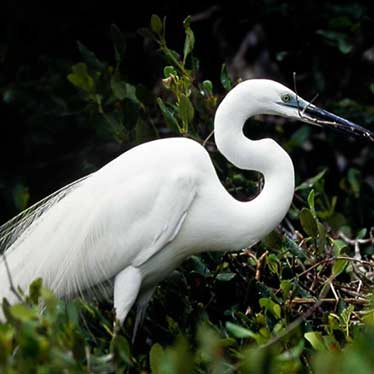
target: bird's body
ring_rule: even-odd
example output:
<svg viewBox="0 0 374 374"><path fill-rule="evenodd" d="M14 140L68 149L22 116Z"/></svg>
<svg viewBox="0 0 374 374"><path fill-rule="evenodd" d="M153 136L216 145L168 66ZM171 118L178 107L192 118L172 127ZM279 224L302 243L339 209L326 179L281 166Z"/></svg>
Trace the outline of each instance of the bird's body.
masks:
<svg viewBox="0 0 374 374"><path fill-rule="evenodd" d="M6 258L11 270L13 282L24 289L35 277L42 277L45 285L53 290L60 296L70 296L114 277L129 266L139 269L142 279L141 291L146 292L176 268L187 256L206 250L238 250L252 245L263 236L261 217L249 206L258 202L243 203L234 199L224 188L220 182L208 153L198 142L184 138L171 138L151 142L136 147L117 158L79 184L66 196L44 214L27 235L27 241L20 237L7 252ZM0 284L8 284L7 273L2 269ZM4 295L2 287L1 296L11 299L15 297L9 289ZM149 170L156 171L150 179ZM66 221L73 212L74 218ZM269 206L272 212L274 206Z"/></svg>
<svg viewBox="0 0 374 374"><path fill-rule="evenodd" d="M70 188L63 197L41 205L41 214L24 227L18 223L9 232L15 237L5 253L13 283L25 289L34 278L42 277L45 286L51 288L59 296L69 297L106 282L114 288L114 303L118 318L123 321L136 300L143 309L157 284L190 255L207 250L221 251L242 249L251 246L272 230L284 217L291 203L294 189L294 174L292 162L286 152L271 139L253 141L243 137L242 128L246 118L256 114L280 114L288 117L289 107L282 107L277 111L271 109L269 103L278 100L283 94L294 95L292 91L274 81L252 80L239 85L227 95L217 110L215 121L215 135L218 148L233 164L240 168L261 171L265 180L264 188L256 198L247 202L239 202L226 191L220 181L207 151L197 142L183 138L173 138L153 141L133 148ZM15 298L10 289L9 277L3 260L0 264L0 299L5 297L14 302Z"/></svg>

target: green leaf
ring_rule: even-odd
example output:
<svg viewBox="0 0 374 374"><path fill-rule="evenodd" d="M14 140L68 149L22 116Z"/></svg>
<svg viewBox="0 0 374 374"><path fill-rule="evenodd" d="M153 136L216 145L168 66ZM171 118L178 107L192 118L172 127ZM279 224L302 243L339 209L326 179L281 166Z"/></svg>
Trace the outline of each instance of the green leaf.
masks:
<svg viewBox="0 0 374 374"><path fill-rule="evenodd" d="M224 282L226 282L231 281L234 277L235 279L236 274L235 273L227 272L222 272L217 275L217 280Z"/></svg>
<svg viewBox="0 0 374 374"><path fill-rule="evenodd" d="M148 141L154 140L154 139L159 137L159 136L156 129L150 125L148 121L147 122L143 120L143 119L139 117L135 128L135 134L136 144L140 144L145 142Z"/></svg>
<svg viewBox="0 0 374 374"><path fill-rule="evenodd" d="M111 87L114 95L117 99L122 100L126 97L126 83L122 81L118 80L113 77L112 76L111 83Z"/></svg>
<svg viewBox="0 0 374 374"><path fill-rule="evenodd" d="M348 264L350 262L347 260L339 259L335 261L332 268L332 275L336 276L335 277L342 273Z"/></svg>
<svg viewBox="0 0 374 374"><path fill-rule="evenodd" d="M19 183L14 188L12 192L13 198L14 203L17 209L17 210L21 211L25 209L27 207L30 197L29 189L25 186L23 184Z"/></svg>
<svg viewBox="0 0 374 374"><path fill-rule="evenodd" d="M281 309L280 305L276 303L269 298L261 298L259 301L260 306L262 307L269 312L275 317L278 319L282 318L281 317Z"/></svg>
<svg viewBox="0 0 374 374"><path fill-rule="evenodd" d="M356 237L356 239L364 239L367 234L367 230L366 228L362 228L358 233Z"/></svg>
<svg viewBox="0 0 374 374"><path fill-rule="evenodd" d="M157 102L161 110L163 117L168 128L178 133L182 131L173 113L165 104L162 100L161 98L157 98Z"/></svg>
<svg viewBox="0 0 374 374"><path fill-rule="evenodd" d="M185 35L186 33L185 40L183 54L183 60L184 64L188 56L193 50L195 42L195 39L194 34L191 28L190 29L191 17L189 16L184 20L183 24L185 29Z"/></svg>
<svg viewBox="0 0 374 374"><path fill-rule="evenodd" d="M262 243L268 248L269 248L273 250L281 250L282 246L282 237L278 232L274 230L263 239L262 238Z"/></svg>
<svg viewBox="0 0 374 374"><path fill-rule="evenodd" d="M165 57L167 58L168 62L172 64L177 67L180 66L180 62L179 61L180 57L178 53L177 52L172 50L168 48L167 47L164 51Z"/></svg>
<svg viewBox="0 0 374 374"><path fill-rule="evenodd" d="M80 42L79 41L77 42L79 51L85 63L93 69L101 71L105 69L106 65L106 64L100 61L95 54L91 51L84 45Z"/></svg>
<svg viewBox="0 0 374 374"><path fill-rule="evenodd" d="M281 353L276 356L276 360L281 362L286 365L289 364L289 369L292 371L287 371L287 373L291 373L291 372L295 374L295 371L292 370L293 366L293 364L291 364L292 360L299 360L299 359L304 352L304 348L305 342L301 338L297 345L293 346L295 347L290 347L285 351Z"/></svg>
<svg viewBox="0 0 374 374"><path fill-rule="evenodd" d="M169 78L171 76L178 77L178 74L176 70L173 66L165 66L163 71L164 75L165 78Z"/></svg>
<svg viewBox="0 0 374 374"><path fill-rule="evenodd" d="M16 304L11 306L10 311L13 316L14 317L20 320L25 322L30 320L36 318L38 314L38 312L36 309L32 309L29 307L23 304Z"/></svg>
<svg viewBox="0 0 374 374"><path fill-rule="evenodd" d="M329 217L328 217L326 221L333 231L339 231L343 226L347 225L347 219L340 213L335 212Z"/></svg>
<svg viewBox="0 0 374 374"><path fill-rule="evenodd" d="M150 366L152 373L153 374L164 374L161 371L163 358L165 354L165 352L163 348L159 343L155 343L151 348L149 355Z"/></svg>
<svg viewBox="0 0 374 374"><path fill-rule="evenodd" d="M317 239L318 231L317 223L310 210L304 207L301 211L299 217L301 225L302 226L304 231L310 236Z"/></svg>
<svg viewBox="0 0 374 374"><path fill-rule="evenodd" d="M222 85L227 91L231 90L232 86L233 86L231 78L230 78L227 70L227 66L224 64L223 64L221 69L220 80Z"/></svg>
<svg viewBox="0 0 374 374"><path fill-rule="evenodd" d="M310 209L313 216L316 217L315 206L315 193L313 189L309 192L307 199L308 204Z"/></svg>
<svg viewBox="0 0 374 374"><path fill-rule="evenodd" d="M205 277L210 274L210 270L203 261L201 257L197 256L191 256L188 261L189 262L192 264L192 270Z"/></svg>
<svg viewBox="0 0 374 374"><path fill-rule="evenodd" d="M280 288L282 291L283 296L283 300L286 300L289 296L290 291L292 287L292 284L290 280L282 280L280 284Z"/></svg>
<svg viewBox="0 0 374 374"><path fill-rule="evenodd" d="M116 357L118 358L123 362L128 365L131 365L131 355L130 346L128 341L125 337L120 335L116 335L114 339L112 340L111 345L111 350L115 356Z"/></svg>
<svg viewBox="0 0 374 374"><path fill-rule="evenodd" d="M327 351L327 349L324 343L324 341L322 335L318 332L308 332L304 334L304 338L310 343L315 350L320 351Z"/></svg>
<svg viewBox="0 0 374 374"><path fill-rule="evenodd" d="M103 114L103 118L104 118L107 125L107 129L112 137L117 141L120 142L122 141L124 132L124 122L123 124L124 117L124 113L123 113L119 111L111 111L113 112L105 113Z"/></svg>
<svg viewBox="0 0 374 374"><path fill-rule="evenodd" d="M370 83L369 85L369 89L372 94L374 94L374 83Z"/></svg>
<svg viewBox="0 0 374 374"><path fill-rule="evenodd" d="M334 248L334 254L335 256L339 256L341 254L341 250L344 248L348 247L347 243L345 241L338 239L337 240L333 240Z"/></svg>
<svg viewBox="0 0 374 374"><path fill-rule="evenodd" d="M70 322L75 326L79 326L80 318L79 319L80 308L80 304L77 303L79 302L68 302L66 306L66 313Z"/></svg>
<svg viewBox="0 0 374 374"><path fill-rule="evenodd" d="M30 284L29 289L29 297L32 302L32 303L37 304L40 296L41 296L42 280L41 278L37 278Z"/></svg>
<svg viewBox="0 0 374 374"><path fill-rule="evenodd" d="M248 329L238 325L230 322L226 322L225 326L227 331L232 335L237 338L242 339L251 338L257 340L258 336L257 334L252 331Z"/></svg>
<svg viewBox="0 0 374 374"><path fill-rule="evenodd" d="M350 53L352 51L353 47L352 43L349 40L346 34L339 32L328 30L317 30L317 33L325 38L326 42L331 45L337 47L341 53L346 54Z"/></svg>
<svg viewBox="0 0 374 374"><path fill-rule="evenodd" d="M187 131L188 129L188 125L192 122L194 115L194 109L192 104L190 100L186 95L182 94L180 97L179 104L179 111L180 117L184 126L184 130Z"/></svg>
<svg viewBox="0 0 374 374"><path fill-rule="evenodd" d="M280 263L277 257L273 252L266 257L266 262L271 272L275 274L279 274L280 264Z"/></svg>
<svg viewBox="0 0 374 374"><path fill-rule="evenodd" d="M361 186L361 173L358 169L352 168L351 167L348 171L347 175L347 179L350 186L355 197L358 198L360 194Z"/></svg>
<svg viewBox="0 0 374 374"><path fill-rule="evenodd" d="M213 95L213 85L211 81L209 80L204 80L202 83L203 88L205 92L209 95Z"/></svg>
<svg viewBox="0 0 374 374"><path fill-rule="evenodd" d="M89 93L93 94L95 91L95 84L93 79L89 74L87 70L87 65L84 63L79 63L77 64L72 66L72 73L67 76L68 79L73 85L87 93Z"/></svg>
<svg viewBox="0 0 374 374"><path fill-rule="evenodd" d="M307 258L304 252L301 247L300 247L292 240L286 237L284 239L284 243L285 249L298 258L303 261Z"/></svg>
<svg viewBox="0 0 374 374"><path fill-rule="evenodd" d="M287 144L289 146L288 147L292 148L301 147L307 140L310 136L311 131L310 127L304 126L302 126L297 130L293 133Z"/></svg>
<svg viewBox="0 0 374 374"><path fill-rule="evenodd" d="M163 27L162 22L159 16L155 14L154 13L151 17L151 28L153 32L159 35L161 35Z"/></svg>
<svg viewBox="0 0 374 374"><path fill-rule="evenodd" d="M115 24L111 24L111 36L115 53L115 58L117 63L117 67L119 66L125 53L126 47L126 39L124 35Z"/></svg>
<svg viewBox="0 0 374 374"><path fill-rule="evenodd" d="M323 169L322 171L313 177L308 179L296 187L295 191L303 190L311 188L315 186L317 182L319 182L324 176L327 170L328 169Z"/></svg>

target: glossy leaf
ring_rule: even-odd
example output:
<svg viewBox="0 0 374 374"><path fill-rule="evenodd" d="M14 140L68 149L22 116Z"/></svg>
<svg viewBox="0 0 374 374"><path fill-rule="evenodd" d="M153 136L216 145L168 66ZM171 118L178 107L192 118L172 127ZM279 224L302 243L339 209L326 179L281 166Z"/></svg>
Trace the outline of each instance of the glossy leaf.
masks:
<svg viewBox="0 0 374 374"><path fill-rule="evenodd" d="M164 119L167 126L172 130L178 133L180 132L180 127L177 120L174 115L172 111L165 105L161 98L157 98L157 102L161 110Z"/></svg>
<svg viewBox="0 0 374 374"><path fill-rule="evenodd" d="M160 370L161 368L161 364L164 354L164 350L160 344L156 343L151 348L149 356L150 363L150 367L152 371L152 373L157 374L162 374Z"/></svg>
<svg viewBox="0 0 374 374"><path fill-rule="evenodd" d="M190 29L191 17L189 16L184 20L183 24L185 29L185 40L183 52L183 61L185 62L189 54L193 51L195 42L195 39L194 34L191 28Z"/></svg>
<svg viewBox="0 0 374 374"><path fill-rule="evenodd" d="M68 79L73 85L87 93L94 93L95 91L95 84L93 79L89 74L87 70L87 65L84 63L79 63L77 64L72 66L72 71L73 72L68 75Z"/></svg>
<svg viewBox="0 0 374 374"><path fill-rule="evenodd" d="M318 332L317 332L311 331L313 332L308 332L304 334L305 339L310 343L315 350L320 351L326 351L326 349L322 335Z"/></svg>
<svg viewBox="0 0 374 374"><path fill-rule="evenodd" d="M177 71L176 70L173 66L165 66L163 71L165 78L170 78L168 77L173 76L177 77L178 75Z"/></svg>
<svg viewBox="0 0 374 374"><path fill-rule="evenodd" d="M127 96L127 83L119 79L115 76L113 76L111 80L111 86L113 93L117 99L122 100Z"/></svg>
<svg viewBox="0 0 374 374"><path fill-rule="evenodd" d="M259 303L261 307L262 307L269 312L275 317L279 319L281 318L281 310L280 305L268 298L260 298Z"/></svg>
<svg viewBox="0 0 374 374"><path fill-rule="evenodd" d="M308 179L299 185L295 188L295 191L299 191L307 189L312 188L324 177L327 171L327 169L323 169L322 171L313 177Z"/></svg>
<svg viewBox="0 0 374 374"><path fill-rule="evenodd" d="M222 272L217 275L217 280L224 282L226 282L230 281L235 278L236 274L235 273L227 272Z"/></svg>
<svg viewBox="0 0 374 374"><path fill-rule="evenodd" d="M203 88L208 95L213 95L213 85L211 81L210 80L206 80L202 82L202 84Z"/></svg>
<svg viewBox="0 0 374 374"><path fill-rule="evenodd" d="M313 189L309 192L307 199L308 205L313 216L316 217L315 204L315 193Z"/></svg>
<svg viewBox="0 0 374 374"><path fill-rule="evenodd" d="M332 268L332 275L336 276L335 277L342 273L345 269L349 262L348 260L338 259L339 260L335 260L335 261Z"/></svg>
<svg viewBox="0 0 374 374"><path fill-rule="evenodd" d="M13 192L13 200L17 210L21 211L28 207L27 206L30 198L30 196L29 189L25 186L22 184L18 184L14 187Z"/></svg>
<svg viewBox="0 0 374 374"><path fill-rule="evenodd" d="M182 94L180 97L179 106L179 112L183 125L184 123L184 128L187 129L189 124L191 123L194 117L194 109L192 104L190 100L186 95Z"/></svg>
<svg viewBox="0 0 374 374"><path fill-rule="evenodd" d="M37 304L41 295L42 284L42 280L41 278L37 278L30 284L29 289L29 297L32 303Z"/></svg>
<svg viewBox="0 0 374 374"><path fill-rule="evenodd" d="M359 170L352 168L350 170L349 168L347 175L347 179L351 187L353 193L356 198L358 198L360 194L361 186L360 180L361 174Z"/></svg>
<svg viewBox="0 0 374 374"><path fill-rule="evenodd" d="M317 223L311 212L308 208L303 208L300 213L300 222L302 226L304 231L310 236L314 238L316 238L318 234L318 230Z"/></svg>
<svg viewBox="0 0 374 374"><path fill-rule="evenodd" d="M226 89L225 90L229 91L232 87L233 86L231 78L230 78L227 70L227 66L224 64L223 63L221 70L220 78L222 86Z"/></svg>
<svg viewBox="0 0 374 374"><path fill-rule="evenodd" d="M100 61L95 54L95 53L90 50L84 45L80 42L79 41L77 42L79 51L84 61L90 68L100 71L104 70L106 66L106 64Z"/></svg>
<svg viewBox="0 0 374 374"><path fill-rule="evenodd" d="M247 338L251 338L256 340L258 337L258 335L252 331L248 329L238 325L230 322L226 322L225 326L227 331L232 335L237 338L242 338L240 339Z"/></svg>
<svg viewBox="0 0 374 374"><path fill-rule="evenodd" d="M160 35L162 33L163 25L161 20L159 16L155 14L154 13L151 17L151 28L153 32Z"/></svg>

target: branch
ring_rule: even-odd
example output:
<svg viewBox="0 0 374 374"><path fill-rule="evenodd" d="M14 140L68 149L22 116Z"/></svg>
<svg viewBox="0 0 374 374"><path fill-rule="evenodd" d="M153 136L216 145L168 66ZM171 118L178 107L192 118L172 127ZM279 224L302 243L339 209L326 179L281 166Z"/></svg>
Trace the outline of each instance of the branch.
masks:
<svg viewBox="0 0 374 374"><path fill-rule="evenodd" d="M370 302L366 299L360 298L361 299L353 298L340 298L340 300L345 301L345 302L350 304L365 305L369 303ZM312 304L316 303L316 300L311 298L296 298L294 299L289 301L289 304ZM336 303L336 298L324 298L319 300L320 303Z"/></svg>
<svg viewBox="0 0 374 374"><path fill-rule="evenodd" d="M15 287L13 281L9 267L6 257L5 251L2 255L8 279L10 285L10 289L11 291L21 303L22 302L24 301L20 294Z"/></svg>

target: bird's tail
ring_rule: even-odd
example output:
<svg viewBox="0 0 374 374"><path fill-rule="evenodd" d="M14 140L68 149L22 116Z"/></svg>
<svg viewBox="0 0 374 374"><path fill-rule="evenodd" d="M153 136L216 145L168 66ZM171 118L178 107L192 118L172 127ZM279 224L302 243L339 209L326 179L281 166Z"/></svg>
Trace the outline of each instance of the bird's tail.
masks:
<svg viewBox="0 0 374 374"><path fill-rule="evenodd" d="M78 188L91 174L75 181L53 193L22 212L0 227L0 305L3 297L7 298L12 303L17 301L15 293L11 289L12 277L17 278L19 275L15 269L19 258L16 254L17 249L21 248L23 243L28 240L43 221L44 216L54 207L65 198ZM33 252L28 253L22 253L21 256L23 259L32 263ZM39 249L35 247L35 252ZM53 252L53 247L50 251Z"/></svg>

